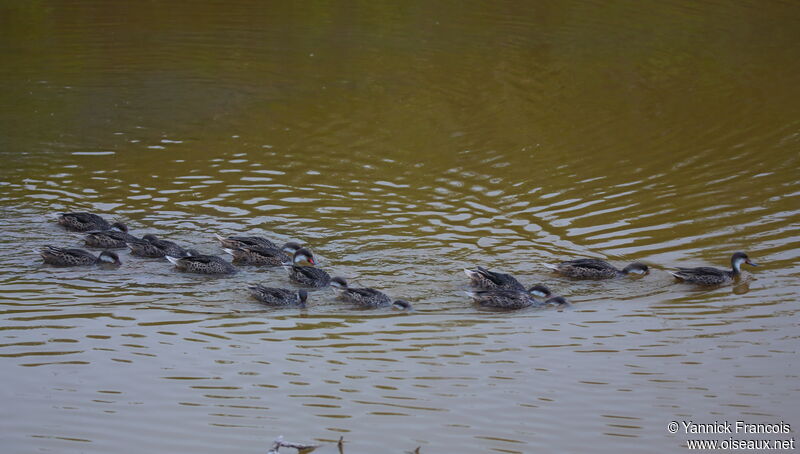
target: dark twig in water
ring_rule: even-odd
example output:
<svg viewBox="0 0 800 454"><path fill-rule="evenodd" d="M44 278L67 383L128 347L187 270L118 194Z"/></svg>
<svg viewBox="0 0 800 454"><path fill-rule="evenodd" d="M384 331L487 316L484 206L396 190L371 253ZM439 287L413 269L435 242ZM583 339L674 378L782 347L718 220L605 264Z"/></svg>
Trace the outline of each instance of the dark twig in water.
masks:
<svg viewBox="0 0 800 454"><path fill-rule="evenodd" d="M279 436L274 442L267 454L279 454L279 448L284 447L297 449L299 453L303 454L308 453L314 450L320 446L316 444L306 444L290 442L283 441L283 436Z"/></svg>

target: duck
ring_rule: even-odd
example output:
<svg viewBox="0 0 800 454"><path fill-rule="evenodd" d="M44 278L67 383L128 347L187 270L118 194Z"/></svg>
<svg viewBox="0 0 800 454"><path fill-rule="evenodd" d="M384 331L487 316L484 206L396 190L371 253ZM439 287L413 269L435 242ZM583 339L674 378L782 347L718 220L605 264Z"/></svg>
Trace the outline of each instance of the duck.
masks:
<svg viewBox="0 0 800 454"><path fill-rule="evenodd" d="M325 287L329 284L331 279L328 273L321 269L314 266L316 263L312 252L304 247L294 252L291 262L282 264L283 267L288 270L290 280L301 285L308 287ZM308 263L312 266L300 265L304 262Z"/></svg>
<svg viewBox="0 0 800 454"><path fill-rule="evenodd" d="M217 256L197 254L188 256L180 257L166 255L165 258L176 266L179 270L187 272L203 274L234 274L237 270L232 264Z"/></svg>
<svg viewBox="0 0 800 454"><path fill-rule="evenodd" d="M183 248L171 241L159 239L154 234L146 234L140 239L135 239L125 242L131 251L131 255L150 258L160 258L168 255L174 257L185 257L191 255L189 251Z"/></svg>
<svg viewBox="0 0 800 454"><path fill-rule="evenodd" d="M480 266L478 266L473 269L464 269L464 273L469 277L472 286L478 289L487 290L512 290L524 292L526 289L518 280L511 275L492 271Z"/></svg>
<svg viewBox="0 0 800 454"><path fill-rule="evenodd" d="M234 236L224 237L218 234L214 234L224 248L235 249L246 247L264 247L272 249L278 249L279 247L272 241L263 237L251 236Z"/></svg>
<svg viewBox="0 0 800 454"><path fill-rule="evenodd" d="M546 300L541 300L536 297L549 297L551 294L548 288L542 285L535 285L529 291L507 290L475 290L466 292L475 302L484 307L512 310L530 307L561 306L569 305L564 298L560 296L552 297Z"/></svg>
<svg viewBox="0 0 800 454"><path fill-rule="evenodd" d="M57 247L48 245L38 251L45 263L58 266L76 266L102 264L113 264L118 266L122 264L119 257L116 253L109 251L103 251L97 256L83 249Z"/></svg>
<svg viewBox="0 0 800 454"><path fill-rule="evenodd" d="M742 252L735 252L731 257L731 270L720 269L711 267L681 268L674 272L669 272L677 279L684 282L702 285L717 285L726 283L731 281L739 276L741 272L741 265L744 263L754 266L760 266L750 260L746 253Z"/></svg>
<svg viewBox="0 0 800 454"><path fill-rule="evenodd" d="M252 296L256 299L271 306L295 306L303 308L306 306L307 295L307 291L303 289L295 290L279 288L266 287L257 283L257 285L248 286Z"/></svg>
<svg viewBox="0 0 800 454"><path fill-rule="evenodd" d="M256 265L279 266L290 261L292 257L287 254L293 254L303 246L294 242L288 242L279 248L272 248L261 246L243 246L236 248L222 248L225 252L233 256L233 263L239 265Z"/></svg>
<svg viewBox="0 0 800 454"><path fill-rule="evenodd" d="M649 267L641 262L634 262L620 270L604 260L591 258L583 258L574 260L564 261L557 265L544 264L544 266L566 276L578 279L610 279L630 274L637 275L643 275L649 273Z"/></svg>
<svg viewBox="0 0 800 454"><path fill-rule="evenodd" d="M92 213L84 212L73 212L69 213L57 213L57 222L68 230L80 232L92 231L95 230L100 231L109 230L112 225L106 220L100 216Z"/></svg>
<svg viewBox="0 0 800 454"><path fill-rule="evenodd" d="M109 230L101 231L88 231L84 241L86 246L105 249L122 249L127 247L127 243L139 240L136 237L128 233L128 228L124 223L118 222L114 222Z"/></svg>
<svg viewBox="0 0 800 454"><path fill-rule="evenodd" d="M330 282L331 287L339 291L339 298L362 308L372 308L391 307L402 310L412 310L412 306L409 302L400 299L392 301L390 297L384 293L371 288L357 288L349 287L347 281L341 277L333 277Z"/></svg>

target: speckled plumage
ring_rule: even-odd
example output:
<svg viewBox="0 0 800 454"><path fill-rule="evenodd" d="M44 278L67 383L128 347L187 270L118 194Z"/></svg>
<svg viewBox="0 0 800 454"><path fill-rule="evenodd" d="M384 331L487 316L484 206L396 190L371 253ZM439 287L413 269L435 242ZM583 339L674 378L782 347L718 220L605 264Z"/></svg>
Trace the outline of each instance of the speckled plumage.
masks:
<svg viewBox="0 0 800 454"><path fill-rule="evenodd" d="M117 265L121 264L119 258L115 253L107 251L102 251L98 257L89 252L82 249L72 248L65 248L50 246L46 246L39 251L44 263L59 266L78 266L93 265L103 263L109 263L105 259L111 260Z"/></svg>
<svg viewBox="0 0 800 454"><path fill-rule="evenodd" d="M752 266L758 266L758 264L752 262L746 254L742 252L735 252L731 258L731 270L727 270L710 267L680 268L675 272L670 272L674 277L685 282L702 285L718 285L727 283L731 281L739 275L741 271L741 264L746 263Z"/></svg>
<svg viewBox="0 0 800 454"><path fill-rule="evenodd" d="M128 242L138 241L136 237L127 233L127 226L116 221L112 226L113 230L99 231L89 231L84 239L86 246L107 249L119 249L126 248Z"/></svg>
<svg viewBox="0 0 800 454"><path fill-rule="evenodd" d="M187 272L203 274L231 274L236 272L236 268L230 263L219 257L210 255L196 255L184 257L175 257L167 255L166 258L180 270Z"/></svg>
<svg viewBox="0 0 800 454"><path fill-rule="evenodd" d="M339 291L339 299L350 303L362 308L375 308L388 307L394 305L406 309L410 308L410 304L402 300L393 301L389 296L382 292L371 288L354 288L349 286L344 278L338 277L334 277L331 281L331 285Z"/></svg>
<svg viewBox="0 0 800 454"><path fill-rule="evenodd" d="M188 251L171 241L158 239L155 235L149 234L140 239L136 239L126 242L131 251L131 255L150 258L158 258L167 256L178 257L185 257L190 255Z"/></svg>
<svg viewBox="0 0 800 454"><path fill-rule="evenodd" d="M603 260L591 258L584 258L573 260L565 261L557 265L544 265L547 267L559 273L572 278L581 279L610 279L631 273L638 274L644 274L648 272L648 266L637 262L632 263L621 270L618 269L609 263Z"/></svg>
<svg viewBox="0 0 800 454"><path fill-rule="evenodd" d="M307 287L324 287L330 284L330 277L328 273L321 269L313 266L287 265L283 265L288 268L290 280L300 285Z"/></svg>
<svg viewBox="0 0 800 454"><path fill-rule="evenodd" d="M216 237L224 248L236 249L246 247L261 247L273 249L278 249L278 246L270 240L262 237L252 236L234 236L226 237L216 234Z"/></svg>
<svg viewBox="0 0 800 454"><path fill-rule="evenodd" d="M513 310L531 307L560 306L568 304L563 297L554 297L545 301L541 301L535 298L531 293L523 291L507 290L482 290L480 291L472 291L467 293L476 303L484 307L489 307L499 309Z"/></svg>
<svg viewBox="0 0 800 454"><path fill-rule="evenodd" d="M313 253L309 250L305 248L299 248L293 255L291 263L284 263L283 265L289 273L289 279L301 286L318 288L328 286L331 280L330 276L325 271L315 267L316 262ZM305 262L313 266L301 265Z"/></svg>
<svg viewBox="0 0 800 454"><path fill-rule="evenodd" d="M266 304L273 306L293 306L304 307L307 299L307 293L304 289L297 290L278 288L266 287L262 285L254 285L248 287L253 297Z"/></svg>
<svg viewBox="0 0 800 454"><path fill-rule="evenodd" d="M290 261L291 257L288 253L293 253L300 249L300 244L290 242L283 245L280 249L261 246L245 246L238 248L224 248L225 251L233 256L233 263L239 265L279 266Z"/></svg>
<svg viewBox="0 0 800 454"><path fill-rule="evenodd" d="M57 223L72 231L83 232L95 230L101 231L111 229L111 224L99 215L86 212L74 212L70 213L58 213Z"/></svg>
<svg viewBox="0 0 800 454"><path fill-rule="evenodd" d="M473 269L465 269L464 272L470 279L472 286L478 289L493 290L493 289L502 290L507 290L526 291L525 287L515 278L511 275L492 271L480 266Z"/></svg>

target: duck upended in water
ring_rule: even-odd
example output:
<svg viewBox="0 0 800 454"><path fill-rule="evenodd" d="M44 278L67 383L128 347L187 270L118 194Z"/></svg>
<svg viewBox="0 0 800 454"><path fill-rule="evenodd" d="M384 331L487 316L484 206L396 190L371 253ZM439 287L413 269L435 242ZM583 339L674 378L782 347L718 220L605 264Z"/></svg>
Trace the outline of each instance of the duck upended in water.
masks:
<svg viewBox="0 0 800 454"><path fill-rule="evenodd" d="M303 246L294 242L287 242L280 248L273 248L262 246L243 246L236 248L222 248L225 252L233 256L233 263L239 265L252 265L275 266L280 266L290 261L293 258L288 254L293 254Z"/></svg>
<svg viewBox="0 0 800 454"><path fill-rule="evenodd" d="M121 265L121 261L116 253L108 251L102 251L98 257L89 252L82 249L68 248L63 248L51 246L46 246L39 251L44 263L59 266L76 266L102 264L108 264Z"/></svg>
<svg viewBox="0 0 800 454"><path fill-rule="evenodd" d="M171 241L159 239L154 234L146 234L140 239L136 239L126 242L131 251L131 255L149 258L159 258L167 256L178 257L185 257L191 255L189 251L181 247L177 244Z"/></svg>
<svg viewBox="0 0 800 454"><path fill-rule="evenodd" d="M99 215L86 212L74 212L70 213L58 213L57 223L72 231L83 232L95 230L100 231L108 230L113 226L107 221Z"/></svg>
<svg viewBox="0 0 800 454"><path fill-rule="evenodd" d="M237 270L232 264L217 256L197 254L183 257L177 257L166 255L165 258L176 266L179 270L187 272L203 274L234 274Z"/></svg>
<svg viewBox="0 0 800 454"><path fill-rule="evenodd" d="M107 249L118 249L127 248L127 243L140 240L134 236L129 234L127 226L120 222L114 222L109 230L101 231L89 231L84 239L86 246L91 247Z"/></svg>
<svg viewBox="0 0 800 454"><path fill-rule="evenodd" d="M328 273L321 269L315 267L316 262L311 251L305 248L299 248L294 254L291 262L282 264L288 271L290 280L306 287L325 287L330 283L331 279ZM305 262L312 266L302 265Z"/></svg>
<svg viewBox="0 0 800 454"><path fill-rule="evenodd" d="M339 298L362 308L368 308L393 307L402 310L412 310L411 304L404 300L392 300L389 296L377 290L370 288L357 288L349 287L345 279L341 277L335 277L331 279L330 285L339 291Z"/></svg>
<svg viewBox="0 0 800 454"><path fill-rule="evenodd" d="M648 266L639 262L633 262L621 270L603 260L591 258L580 259L565 261L557 265L544 264L544 266L566 276L578 279L610 279L630 274L637 275L643 275L649 272Z"/></svg>
<svg viewBox="0 0 800 454"><path fill-rule="evenodd" d="M294 290L279 288L266 287L258 284L252 286L248 286L252 296L258 300L271 306L296 306L304 308L306 304L307 296L307 291L302 289Z"/></svg>
<svg viewBox="0 0 800 454"><path fill-rule="evenodd" d="M550 290L545 285L535 285L526 291L512 290L475 290L466 292L475 302L482 306L503 309L519 309L529 307L542 307L548 305L556 305L569 304L561 297L556 297L550 298L544 301L537 298L547 298L551 296Z"/></svg>
<svg viewBox="0 0 800 454"><path fill-rule="evenodd" d="M717 285L727 283L740 275L742 262L754 266L760 266L751 261L747 255L743 252L735 252L731 258L731 270L720 269L711 267L680 268L675 272L669 272L676 278L685 282L703 285Z"/></svg>
<svg viewBox="0 0 800 454"><path fill-rule="evenodd" d="M236 236L224 237L218 234L214 235L224 248L236 249L244 247L263 247L267 248L278 249L278 246L270 240L262 237L252 236Z"/></svg>
<svg viewBox="0 0 800 454"><path fill-rule="evenodd" d="M526 289L518 280L511 275L492 271L480 266L473 269L464 269L465 274L469 277L472 286L479 289L490 290L514 290L524 292Z"/></svg>

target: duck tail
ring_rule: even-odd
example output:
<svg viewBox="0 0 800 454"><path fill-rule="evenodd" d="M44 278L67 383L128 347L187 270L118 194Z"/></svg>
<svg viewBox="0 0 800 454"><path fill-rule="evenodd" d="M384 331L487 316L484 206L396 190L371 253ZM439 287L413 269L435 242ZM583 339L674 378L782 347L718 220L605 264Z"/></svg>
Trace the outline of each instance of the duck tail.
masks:
<svg viewBox="0 0 800 454"><path fill-rule="evenodd" d="M226 238L219 234L216 233L214 234L217 240L221 242L225 242Z"/></svg>
<svg viewBox="0 0 800 454"><path fill-rule="evenodd" d="M223 251L235 257L236 255L237 250L229 248L223 248Z"/></svg>
<svg viewBox="0 0 800 454"><path fill-rule="evenodd" d="M544 263L540 264L544 267L549 269L555 271L559 268L557 267L559 266L550 264Z"/></svg>
<svg viewBox="0 0 800 454"><path fill-rule="evenodd" d="M676 272L669 271L669 273L677 279L683 281L681 280L685 280L685 276L681 275L680 271Z"/></svg>
<svg viewBox="0 0 800 454"><path fill-rule="evenodd" d="M170 262L176 265L176 266L179 264L180 258L174 257L168 255L164 257Z"/></svg>

